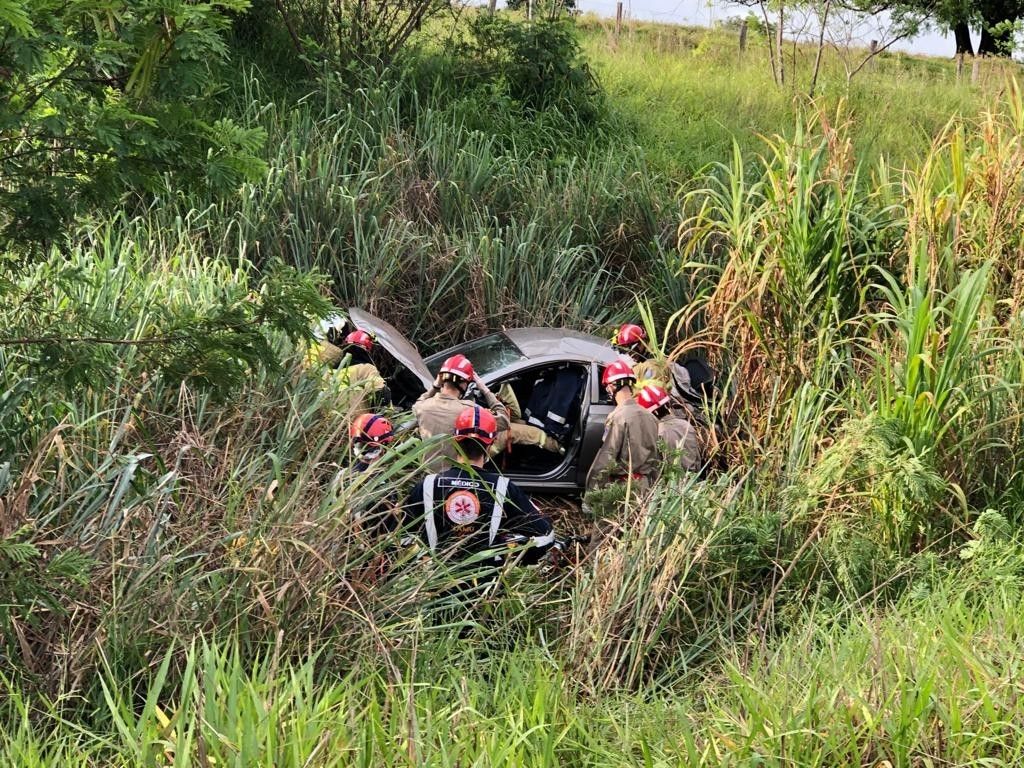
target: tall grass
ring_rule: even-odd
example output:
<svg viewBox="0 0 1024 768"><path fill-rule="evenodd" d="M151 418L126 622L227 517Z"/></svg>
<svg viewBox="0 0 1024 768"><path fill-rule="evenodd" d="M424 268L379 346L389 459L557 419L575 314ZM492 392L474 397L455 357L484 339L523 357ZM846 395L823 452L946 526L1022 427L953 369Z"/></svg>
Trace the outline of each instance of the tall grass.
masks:
<svg viewBox="0 0 1024 768"><path fill-rule="evenodd" d="M725 369L735 361L737 379L743 382L735 404L745 412L745 435L770 435L778 418L772 411L789 404L798 387L808 381L820 388L840 387L850 373L852 343L865 316L872 267L885 263L901 232L898 211L887 203L888 192L862 184L841 116L835 122L822 115L808 124L798 123L794 137L769 139L760 175L748 171L742 152L735 146L731 164L715 167L707 186L686 196L689 211L679 229L684 268L703 296L699 305L712 341L727 353L719 360Z"/></svg>
<svg viewBox="0 0 1024 768"><path fill-rule="evenodd" d="M691 694L663 690L658 698L606 693L588 700L575 697L540 648L479 653L470 645L428 649L394 679L367 670L322 674L315 657L297 663L271 652L253 660L227 644L196 643L185 649L179 685L170 685L171 655L157 657L136 697L130 697L118 677L102 672L103 702L85 728L64 719L52 708L35 712L17 692L7 703L11 725L0 737L0 749L15 764L27 766L106 764L331 766L492 765L747 765L860 766L870 762L906 766L941 760L960 765L1013 764L1024 754L1020 699L1014 692L1019 655L1001 639L1020 634L1019 586L988 584L989 599L980 604L963 585L941 580L930 595L903 600L895 610L883 613L870 608L843 619L806 614L785 641L729 658L692 683Z"/></svg>
<svg viewBox="0 0 1024 768"><path fill-rule="evenodd" d="M388 594L361 595L376 572L369 564L382 559L383 551L356 517L408 483L422 459L422 449L393 452L374 474L358 475L348 468L348 427L352 406L297 367L300 354L281 332L272 338L283 367L250 365L249 376L227 396L206 384L206 370L181 378L159 366L132 341L148 339L168 317L201 315L205 306L252 301L254 291L275 294L250 269L204 258L200 241L184 236L161 255L139 241L98 239L73 263L78 294L54 290L36 298L34 273L24 275L6 310L9 327L19 327L23 313L61 313L70 325L69 307L106 318L126 343L101 347L103 360L72 359L72 366L88 363L94 379L41 376L53 362L29 353L7 357L4 387L23 422L9 442L2 489L4 515L0 529L4 598L3 656L6 669L17 669L46 690L88 694L95 666L105 657L129 668L142 663L151 650L179 637L231 628L245 647L286 632L290 652L308 648L308 639L383 619L401 624L401 605L411 606L425 579L443 583L445 576L425 573L389 583ZM29 375L31 387L18 386Z"/></svg>
<svg viewBox="0 0 1024 768"><path fill-rule="evenodd" d="M629 503L617 521L618 536L603 542L590 567L579 572L572 594L566 641L572 673L591 694L623 687L631 688L674 681L705 660L708 650L736 624L749 620L751 575L757 573L757 544L745 539L741 531L756 515L748 506L741 512L736 500L744 479L727 477L713 489L704 487L691 475L669 483L645 507Z"/></svg>
<svg viewBox="0 0 1024 768"><path fill-rule="evenodd" d="M993 283L994 265L1016 258L1017 221L1002 189L1017 176L1019 96L1015 87L1001 106L974 122L954 122L940 134L925 163L925 174L888 175L883 167L870 184L859 177L843 120L798 125L794 139L770 139L762 173L752 175L738 148L731 164L716 169L707 187L691 192L680 231L683 265L702 298L682 319L699 315L707 322L702 334L739 385L730 406L735 438L725 446L737 462L779 469L792 485L776 485L790 536L807 537L793 552L810 556L811 572L829 575L820 586L853 595L901 583L899 560L912 551L944 544L964 531L976 509L1004 506L1017 490L988 482L993 476L1016 477L1014 454L1020 423L1015 370L1021 355L1017 324L1000 307L1015 304L1012 279ZM977 243L977 232L986 230L994 251ZM804 570L795 563L783 570L783 581ZM1000 184L991 185L993 165L1001 168Z"/></svg>
<svg viewBox="0 0 1024 768"><path fill-rule="evenodd" d="M674 215L667 183L647 172L635 149L591 140L553 162L549 150L565 140L555 135L520 144L472 127L476 114L490 107L472 95L454 103L450 94L420 94L400 85L348 92L327 88L289 105L270 105L255 75L244 79L238 109L246 121L266 128L273 151L266 181L241 189L237 199L214 203L201 218L169 199L148 215L154 229L186 216L213 241L210 247L243 253L258 263L272 257L329 275L331 291L342 304L363 306L396 320L399 328L432 349L504 325L534 324L594 328L626 317L624 305L637 290L650 290L654 296L680 295L672 275L649 269L648 263L671 247Z"/></svg>

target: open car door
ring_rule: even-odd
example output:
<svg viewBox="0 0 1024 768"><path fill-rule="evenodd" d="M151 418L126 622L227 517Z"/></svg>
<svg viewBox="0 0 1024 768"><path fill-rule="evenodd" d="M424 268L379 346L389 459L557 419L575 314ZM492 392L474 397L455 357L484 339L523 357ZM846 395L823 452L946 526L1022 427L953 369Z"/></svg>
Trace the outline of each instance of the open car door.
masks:
<svg viewBox="0 0 1024 768"><path fill-rule="evenodd" d="M425 364L418 350L407 338L389 323L359 308L349 308L349 316L356 327L372 334L377 344L389 353L395 364L394 370L382 370L382 374L388 379L396 406L409 407L416 398L430 387L434 378Z"/></svg>

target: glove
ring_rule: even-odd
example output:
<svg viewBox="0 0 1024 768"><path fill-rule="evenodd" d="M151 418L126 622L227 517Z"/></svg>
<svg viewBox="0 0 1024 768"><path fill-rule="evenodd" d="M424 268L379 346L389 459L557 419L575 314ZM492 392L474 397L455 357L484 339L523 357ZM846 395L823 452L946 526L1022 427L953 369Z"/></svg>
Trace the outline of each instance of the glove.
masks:
<svg viewBox="0 0 1024 768"><path fill-rule="evenodd" d="M431 397L437 394L441 390L441 385L440 376L438 375L434 380L431 385L421 397L422 398L426 398Z"/></svg>
<svg viewBox="0 0 1024 768"><path fill-rule="evenodd" d="M493 407L500 402L478 375L474 375L473 382L477 389L483 397L488 407Z"/></svg>

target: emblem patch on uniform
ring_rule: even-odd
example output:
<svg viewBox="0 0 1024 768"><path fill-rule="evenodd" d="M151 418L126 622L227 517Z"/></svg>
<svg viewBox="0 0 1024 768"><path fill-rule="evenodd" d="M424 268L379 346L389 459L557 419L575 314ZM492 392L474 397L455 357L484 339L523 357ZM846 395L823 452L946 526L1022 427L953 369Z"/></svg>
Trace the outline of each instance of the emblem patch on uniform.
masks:
<svg viewBox="0 0 1024 768"><path fill-rule="evenodd" d="M467 490L457 490L446 498L444 508L446 516L457 526L466 525L475 521L480 516L481 506L478 496Z"/></svg>

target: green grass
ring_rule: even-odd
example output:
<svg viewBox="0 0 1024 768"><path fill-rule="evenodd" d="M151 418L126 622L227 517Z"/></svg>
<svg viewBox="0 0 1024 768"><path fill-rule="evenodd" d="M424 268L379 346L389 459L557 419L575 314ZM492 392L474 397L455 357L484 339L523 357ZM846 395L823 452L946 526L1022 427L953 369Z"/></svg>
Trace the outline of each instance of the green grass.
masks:
<svg viewBox="0 0 1024 768"><path fill-rule="evenodd" d="M740 59L735 32L694 29L642 23L629 26L616 46L607 24L590 18L583 25L585 49L614 107L628 117L651 165L682 185L709 165L727 160L735 140L746 155L760 149L760 136L790 135L800 114L819 110L834 120L849 121L857 158L870 166L884 156L891 166L916 165L924 156L935 136L953 116L976 117L1004 83L1003 72L991 64L979 86L957 83L953 62L917 59L901 54L884 54L854 77L849 87L835 52L827 51L814 103L807 98L814 51L806 46L799 47L795 72L787 50L790 82L781 88L773 82L765 42L752 34L746 55Z"/></svg>
<svg viewBox="0 0 1024 768"><path fill-rule="evenodd" d="M676 765L845 767L879 764L907 767L935 762L962 765L1015 765L1024 755L1024 707L1017 686L1022 662L1016 639L1024 633L1019 582L975 582L987 595L981 602L967 585L950 580L884 611L869 607L831 617L808 613L781 642L763 642L754 637L680 690L661 690L655 700L623 693L581 699L542 646L523 646L512 652L489 647L478 635L409 652L392 672L323 670L315 657L296 663L272 653L256 659L241 656L230 644L199 643L155 661L134 698L118 676L103 674L103 703L84 726L66 720L55 706L36 710L16 692L4 706L12 715L0 740L0 753L18 766L82 765L273 766L559 766ZM172 663L183 665L177 686L167 682Z"/></svg>

